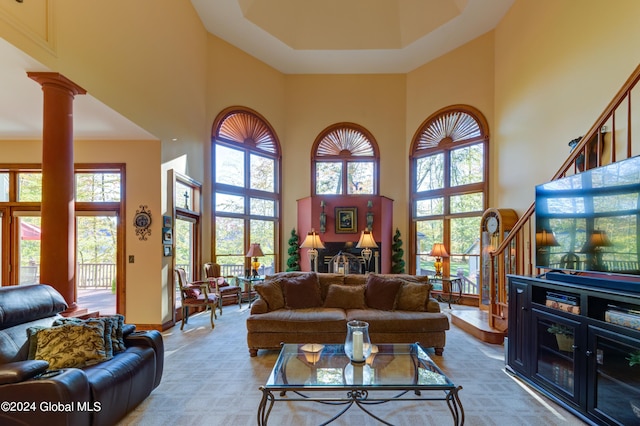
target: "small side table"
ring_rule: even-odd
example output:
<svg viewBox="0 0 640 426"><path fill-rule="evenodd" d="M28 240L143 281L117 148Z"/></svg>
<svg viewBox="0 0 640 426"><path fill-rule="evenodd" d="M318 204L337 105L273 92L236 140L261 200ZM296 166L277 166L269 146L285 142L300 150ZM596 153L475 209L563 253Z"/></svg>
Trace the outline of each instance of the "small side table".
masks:
<svg viewBox="0 0 640 426"><path fill-rule="evenodd" d="M253 292L253 284L259 282L263 282L265 278L264 276L260 276L244 277L240 276L236 278L239 282L244 284L244 289L247 295L243 301L249 301L249 306L250 308L254 299Z"/></svg>
<svg viewBox="0 0 640 426"><path fill-rule="evenodd" d="M442 294L438 297L438 301L448 303L448 308L451 309L451 303L459 303L462 298L462 278L457 276L453 277L445 276L429 276L429 280L442 283ZM448 290L446 300L443 296L445 292L445 283L449 284L448 285ZM454 286L457 286L458 293L457 297L454 297Z"/></svg>

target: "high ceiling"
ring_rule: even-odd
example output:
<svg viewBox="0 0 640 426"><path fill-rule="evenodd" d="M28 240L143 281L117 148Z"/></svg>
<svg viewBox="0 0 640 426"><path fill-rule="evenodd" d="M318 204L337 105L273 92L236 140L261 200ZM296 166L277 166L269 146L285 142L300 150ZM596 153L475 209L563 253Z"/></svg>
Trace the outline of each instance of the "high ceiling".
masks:
<svg viewBox="0 0 640 426"><path fill-rule="evenodd" d="M406 73L470 41L494 28L515 0L214 0L191 0L202 21L209 32L223 39L284 73Z"/></svg>
<svg viewBox="0 0 640 426"><path fill-rule="evenodd" d="M494 28L515 0L211 0L191 0L205 27L213 34L284 73L406 73L468 42ZM42 138L42 92L39 85L26 77L26 71L51 71L0 38L0 139L35 140ZM87 95L77 96L74 102L74 134L76 139L155 139L149 133L92 97L90 91Z"/></svg>

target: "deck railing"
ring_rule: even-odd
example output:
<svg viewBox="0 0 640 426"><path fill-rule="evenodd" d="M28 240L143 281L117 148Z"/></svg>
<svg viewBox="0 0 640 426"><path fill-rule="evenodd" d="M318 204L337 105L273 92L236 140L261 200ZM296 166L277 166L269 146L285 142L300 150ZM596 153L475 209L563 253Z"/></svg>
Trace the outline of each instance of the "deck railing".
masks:
<svg viewBox="0 0 640 426"><path fill-rule="evenodd" d="M628 158L633 156L638 147L633 145L632 132L633 124L637 130L640 116L632 116L632 94L639 95L640 87L634 92L635 87L640 79L640 66L638 66L600 116L577 144L566 160L551 180L557 179ZM489 326L500 329L506 329L508 305L506 279L508 273L523 275L529 275L541 273L534 265L535 253L535 224L533 219L535 210L534 202L519 219L509 234L491 255L489 277L493 277L489 283Z"/></svg>

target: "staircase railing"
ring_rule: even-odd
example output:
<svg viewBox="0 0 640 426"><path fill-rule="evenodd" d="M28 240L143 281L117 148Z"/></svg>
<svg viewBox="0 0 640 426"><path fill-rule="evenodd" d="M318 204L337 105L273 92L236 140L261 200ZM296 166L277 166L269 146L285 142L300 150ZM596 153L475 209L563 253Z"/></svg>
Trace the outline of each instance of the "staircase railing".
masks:
<svg viewBox="0 0 640 426"><path fill-rule="evenodd" d="M637 92L633 92L640 78L640 66L638 66L593 125L581 139L575 141L575 146L566 160L551 180L557 179L628 158L633 156L632 122L640 130L640 116L632 116L632 94L640 95L640 85ZM508 318L508 303L506 283L506 275L511 272L520 275L530 275L542 272L534 266L535 252L535 224L533 219L535 211L535 202L521 216L503 242L491 253L489 293L489 326L505 330Z"/></svg>

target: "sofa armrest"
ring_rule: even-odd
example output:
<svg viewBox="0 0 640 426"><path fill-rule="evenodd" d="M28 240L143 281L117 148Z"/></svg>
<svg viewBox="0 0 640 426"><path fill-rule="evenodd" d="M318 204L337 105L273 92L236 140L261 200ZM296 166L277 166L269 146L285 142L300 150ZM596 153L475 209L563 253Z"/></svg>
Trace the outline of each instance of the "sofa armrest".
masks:
<svg viewBox="0 0 640 426"><path fill-rule="evenodd" d="M269 309L267 304L265 300L260 298L259 298L252 303L251 310L250 314L261 314L269 312Z"/></svg>
<svg viewBox="0 0 640 426"><path fill-rule="evenodd" d="M132 333L125 337L125 343L127 347L135 346L144 347L149 347L154 350L156 357L156 371L154 384L154 388L158 386L160 383L163 372L164 356L164 345L161 333L156 330L150 330L148 331L137 331Z"/></svg>
<svg viewBox="0 0 640 426"><path fill-rule="evenodd" d="M430 297L427 302L427 312L432 312L437 313L441 312L440 305L436 299L432 297Z"/></svg>
<svg viewBox="0 0 640 426"><path fill-rule="evenodd" d="M0 412L0 424L25 424L33 425L37 424L60 425L86 425L91 424L91 393L88 380L84 371L76 368L53 370L27 380L11 384L0 385L0 401L19 404L22 410L16 411ZM77 408L84 406L84 410Z"/></svg>
<svg viewBox="0 0 640 426"><path fill-rule="evenodd" d="M22 382L23 381L34 377L46 371L49 366L49 362L42 360L24 360L26 361L13 362L0 365L0 385Z"/></svg>

